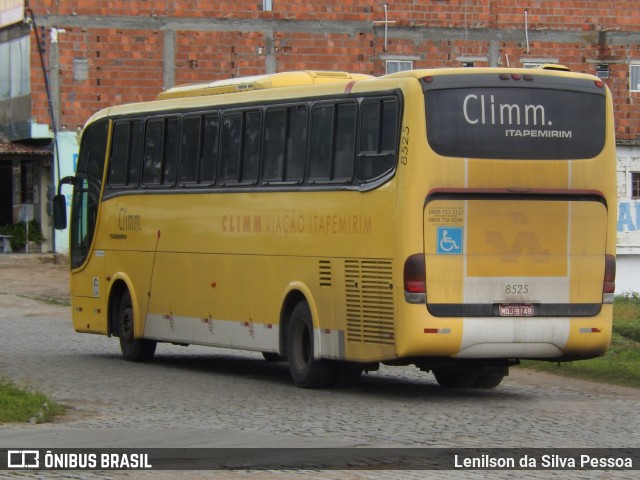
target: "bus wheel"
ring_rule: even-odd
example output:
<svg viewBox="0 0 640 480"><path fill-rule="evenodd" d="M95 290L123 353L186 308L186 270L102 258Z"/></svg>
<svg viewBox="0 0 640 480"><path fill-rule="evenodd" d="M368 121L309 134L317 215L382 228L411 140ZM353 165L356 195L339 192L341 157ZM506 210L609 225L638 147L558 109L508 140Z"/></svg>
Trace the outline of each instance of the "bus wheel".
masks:
<svg viewBox="0 0 640 480"><path fill-rule="evenodd" d="M157 342L144 339L134 339L134 319L133 310L130 293L126 291L121 298L118 313L119 337L122 354L125 360L135 362L142 362L151 360L155 352Z"/></svg>
<svg viewBox="0 0 640 480"><path fill-rule="evenodd" d="M335 375L335 364L326 360L318 360L314 358L313 325L308 304L304 301L298 303L292 311L287 330L287 347L289 370L294 383L300 388L322 388L327 387L333 383Z"/></svg>
<svg viewBox="0 0 640 480"><path fill-rule="evenodd" d="M479 375L471 386L472 388L485 389L491 389L497 387L501 383L504 378L504 375Z"/></svg>
<svg viewBox="0 0 640 480"><path fill-rule="evenodd" d="M476 381L479 376L475 373L455 368L438 368L433 370L433 373L439 385L444 388L470 388Z"/></svg>

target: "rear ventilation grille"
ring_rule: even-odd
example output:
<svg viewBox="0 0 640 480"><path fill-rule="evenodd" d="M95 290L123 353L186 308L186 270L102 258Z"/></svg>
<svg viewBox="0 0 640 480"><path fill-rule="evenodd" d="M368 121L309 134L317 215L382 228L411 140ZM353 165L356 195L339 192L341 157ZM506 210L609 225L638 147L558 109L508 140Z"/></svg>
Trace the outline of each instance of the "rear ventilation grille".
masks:
<svg viewBox="0 0 640 480"><path fill-rule="evenodd" d="M332 287L332 268L330 260L319 260L319 282L321 287Z"/></svg>
<svg viewBox="0 0 640 480"><path fill-rule="evenodd" d="M346 303L347 317L347 341L389 345L395 344L394 333L394 323L395 313L392 276L392 264L390 260L345 260Z"/></svg>

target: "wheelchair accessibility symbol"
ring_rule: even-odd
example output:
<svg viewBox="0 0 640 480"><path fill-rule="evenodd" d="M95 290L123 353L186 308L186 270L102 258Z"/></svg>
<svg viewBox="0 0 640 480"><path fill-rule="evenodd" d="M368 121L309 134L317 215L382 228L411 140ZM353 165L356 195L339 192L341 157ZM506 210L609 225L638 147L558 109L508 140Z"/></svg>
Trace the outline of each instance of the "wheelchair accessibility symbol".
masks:
<svg viewBox="0 0 640 480"><path fill-rule="evenodd" d="M458 255L463 253L463 227L437 227L437 254L443 254Z"/></svg>

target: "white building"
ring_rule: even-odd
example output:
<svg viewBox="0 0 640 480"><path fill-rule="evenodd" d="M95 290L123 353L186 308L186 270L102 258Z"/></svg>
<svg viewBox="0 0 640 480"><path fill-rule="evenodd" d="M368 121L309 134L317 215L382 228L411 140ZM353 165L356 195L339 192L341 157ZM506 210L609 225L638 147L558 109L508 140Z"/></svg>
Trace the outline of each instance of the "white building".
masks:
<svg viewBox="0 0 640 480"><path fill-rule="evenodd" d="M617 235L617 264L616 295L633 292L640 293L640 146L619 146L618 151L618 212Z"/></svg>

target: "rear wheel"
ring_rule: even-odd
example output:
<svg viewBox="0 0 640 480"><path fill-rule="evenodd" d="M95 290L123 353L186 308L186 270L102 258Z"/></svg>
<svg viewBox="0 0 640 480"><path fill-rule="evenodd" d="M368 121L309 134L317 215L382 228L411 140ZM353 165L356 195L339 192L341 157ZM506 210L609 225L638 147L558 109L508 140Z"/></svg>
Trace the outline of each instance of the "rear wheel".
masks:
<svg viewBox="0 0 640 480"><path fill-rule="evenodd" d="M125 360L135 362L142 362L151 360L155 353L157 342L144 339L135 339L134 330L134 315L130 293L126 290L121 298L118 310L118 315L119 337L122 354Z"/></svg>
<svg viewBox="0 0 640 480"><path fill-rule="evenodd" d="M478 375L478 376L471 386L472 388L485 389L489 389L497 387L501 383L504 378L504 375Z"/></svg>
<svg viewBox="0 0 640 480"><path fill-rule="evenodd" d="M478 379L478 374L458 368L444 367L446 368L438 368L433 370L433 373L439 385L444 388L471 388Z"/></svg>
<svg viewBox="0 0 640 480"><path fill-rule="evenodd" d="M329 361L314 358L313 324L309 307L307 303L302 301L295 306L290 317L287 332L287 354L290 373L295 384L302 388L322 388L327 387L333 383L336 369L335 364Z"/></svg>

